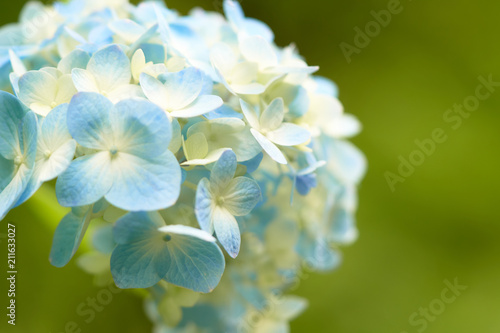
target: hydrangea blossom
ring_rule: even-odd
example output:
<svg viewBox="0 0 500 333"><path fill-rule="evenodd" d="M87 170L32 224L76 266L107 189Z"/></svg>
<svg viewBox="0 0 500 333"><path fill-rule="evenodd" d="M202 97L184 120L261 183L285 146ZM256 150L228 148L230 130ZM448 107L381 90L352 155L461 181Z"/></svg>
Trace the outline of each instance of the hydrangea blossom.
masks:
<svg viewBox="0 0 500 333"><path fill-rule="evenodd" d="M340 247L356 241L357 188L366 170L365 157L348 139L360 132L361 125L353 115L346 114L338 96L338 87L328 79L313 74L320 68L308 65L293 46L279 47L269 26L255 19L246 17L238 1L223 0L224 14L195 9L186 17L156 1L132 5L126 0L71 0L46 6L34 1L26 5L18 23L0 28L0 97L0 220L12 209L27 201L42 186L54 188L59 204L71 209L56 228L50 255L50 264L62 268L76 256L78 265L96 277L96 283L107 284L112 280L120 289L143 288L147 313L159 333L212 332L289 332L289 322L306 309L307 300L287 294L303 270L330 271L341 263ZM93 251L77 255L84 237L92 237Z"/></svg>

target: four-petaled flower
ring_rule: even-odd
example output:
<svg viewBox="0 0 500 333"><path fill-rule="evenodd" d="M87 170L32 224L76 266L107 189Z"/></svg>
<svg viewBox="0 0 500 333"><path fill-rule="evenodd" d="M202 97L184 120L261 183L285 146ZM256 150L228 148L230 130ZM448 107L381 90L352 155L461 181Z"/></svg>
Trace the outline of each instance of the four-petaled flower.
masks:
<svg viewBox="0 0 500 333"><path fill-rule="evenodd" d="M201 230L182 225L166 225L159 213L142 213L129 213L118 221L114 228L114 238L118 245L113 252L111 259L111 270L115 283L121 288L147 288L153 286L163 279L170 283L199 292L206 293L211 292L218 284L222 276L225 266L224 257L214 238L209 234Z"/></svg>
<svg viewBox="0 0 500 333"><path fill-rule="evenodd" d="M78 92L94 92L99 93L108 98L115 103L121 100L133 97L144 97L139 86L131 84L132 74L130 60L118 45L112 45L100 50L93 55L85 69L76 68L72 70L72 76L73 82Z"/></svg>
<svg viewBox="0 0 500 333"><path fill-rule="evenodd" d="M181 176L180 167L174 155L167 149L172 135L171 124L164 112L155 105L147 101L136 99L125 100L114 105L104 96L94 93L79 93L72 100L68 109L68 126L70 134L81 146L96 151L76 159L58 179L56 190L59 202L64 206L71 207L89 205L104 197L113 205L122 209L132 211L149 211L163 209L174 204L180 194Z"/></svg>
<svg viewBox="0 0 500 333"><path fill-rule="evenodd" d="M191 67L176 73L164 73L155 78L145 73L141 74L140 79L141 86L148 99L159 106L170 114L173 118L187 118L196 117L212 111L223 105L223 100L218 96L210 95L212 84L209 85L210 89L206 89L205 84L205 80L201 71L195 68Z"/></svg>
<svg viewBox="0 0 500 333"><path fill-rule="evenodd" d="M235 216L244 216L250 213L257 204L261 198L261 192L258 183L252 179L245 177L238 177L234 178L237 167L236 155L230 149L222 154L220 158L215 164L211 172L210 179L204 178L199 183L196 195L196 205L195 212L201 228L211 234L215 233L219 241L231 257L235 258L238 254L240 249L241 237L239 227Z"/></svg>
<svg viewBox="0 0 500 333"><path fill-rule="evenodd" d="M21 76L19 80L19 97L22 102L34 112L42 116L47 116L51 110L61 104L68 103L77 91L72 81L71 75L61 73L57 68L44 68L38 71L30 71Z"/></svg>
<svg viewBox="0 0 500 333"><path fill-rule="evenodd" d="M306 143L310 140L310 133L302 127L292 123L284 122L285 111L284 110L284 103L282 98L276 98L260 114L260 109L254 107L243 100L240 100L242 110L248 123L251 127L251 133L268 155L277 162L283 164L287 164L286 157L276 145L287 146L294 146Z"/></svg>

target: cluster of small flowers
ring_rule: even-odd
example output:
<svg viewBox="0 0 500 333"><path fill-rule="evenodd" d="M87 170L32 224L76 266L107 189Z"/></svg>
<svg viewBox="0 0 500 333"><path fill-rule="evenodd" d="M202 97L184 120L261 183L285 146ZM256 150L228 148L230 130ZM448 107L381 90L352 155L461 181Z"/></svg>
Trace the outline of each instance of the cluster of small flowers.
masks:
<svg viewBox="0 0 500 333"><path fill-rule="evenodd" d="M148 292L146 308L158 332L287 332L289 320L301 313L307 303L301 298L285 295L305 268L328 272L339 264L338 246L355 241L357 234L353 216L357 207L356 188L366 169L364 156L345 139L358 134L361 125L353 116L345 114L332 81L313 75L319 68L308 66L293 47L280 48L275 45L273 32L263 23L245 16L238 1L224 0L224 15L196 9L185 17L157 2L145 2L135 7L126 0L75 0L47 6L31 1L22 12L20 22L0 28L0 86L9 92L0 92L0 219L32 196L44 183L57 178L56 193L60 205L72 208L56 229L50 259L57 268L66 265L77 251L88 228L95 250L79 257L78 264L104 282L111 277L119 288L145 288Z"/></svg>

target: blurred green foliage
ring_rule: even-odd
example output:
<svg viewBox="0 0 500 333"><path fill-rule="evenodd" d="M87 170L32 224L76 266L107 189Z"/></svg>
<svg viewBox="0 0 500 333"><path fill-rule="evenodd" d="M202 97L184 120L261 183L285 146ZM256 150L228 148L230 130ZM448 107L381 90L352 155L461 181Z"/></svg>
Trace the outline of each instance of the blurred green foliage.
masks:
<svg viewBox="0 0 500 333"><path fill-rule="evenodd" d="M360 208L358 216L360 239L353 245L344 249L344 263L337 271L327 275L309 274L295 292L310 299L310 309L292 324L292 332L339 333L414 333L424 325L410 326L409 317L441 296L445 279L452 281L456 278L469 288L421 331L431 333L496 333L500 331L500 264L500 215L497 207L500 159L497 155L500 138L499 124L500 90L481 103L478 109L456 131L443 121L443 113L475 92L478 77L491 75L500 82L500 22L498 18L500 2L491 0L401 1L402 10L348 63L339 46L342 42L354 45L355 27L363 29L373 18L371 12L387 8L389 0L348 1L300 0L243 0L242 4L248 15L266 21L275 31L278 44L284 46L294 41L309 64L321 66L320 74L333 79L338 83L346 110L358 116L364 125L364 132L353 141L367 154L370 166L368 174L360 189ZM89 297L95 297L101 289L92 285L92 278L79 270L74 261L62 270L50 266L48 259L53 230L63 213L42 204L52 194L48 191L40 194L21 209L14 210L7 220L17 223L18 279L18 324L17 328L6 327L3 313L0 332L65 332L66 322L73 321L85 332L150 332L150 325L143 313L141 299L130 293L119 293L88 325L75 311ZM383 174L387 171L397 173L399 155L407 158L417 147L414 141L429 138L434 128L444 128L448 137L421 166L392 192ZM169 0L168 5L185 13L194 6L218 10L221 0ZM0 23L14 22L24 1L2 3ZM0 275L0 294L7 290L3 269ZM0 237L0 256L6 253L6 241ZM6 221L0 227L0 233L6 233ZM43 218L53 222L42 224Z"/></svg>

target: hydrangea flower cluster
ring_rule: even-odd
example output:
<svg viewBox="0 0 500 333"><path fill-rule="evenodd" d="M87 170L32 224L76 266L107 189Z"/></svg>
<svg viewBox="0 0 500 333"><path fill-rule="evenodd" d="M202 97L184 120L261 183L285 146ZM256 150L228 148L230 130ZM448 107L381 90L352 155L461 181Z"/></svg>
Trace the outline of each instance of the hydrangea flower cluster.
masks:
<svg viewBox="0 0 500 333"><path fill-rule="evenodd" d="M27 201L44 183L56 179L55 188L59 204L71 209L56 229L49 261L60 268L73 258L87 232L95 249L79 257L78 264L96 277L97 283L107 283L111 277L119 288L144 288L146 297L146 310L155 326L155 332L288 332L288 322L302 312L308 303L304 299L286 294L305 270L330 271L340 263L339 246L353 242L357 236L354 216L357 206L357 186L365 171L365 158L347 139L361 131L357 118L345 113L337 97L337 88L330 80L313 75L319 68L307 65L294 46L276 47L272 30L260 21L245 17L240 4L232 0L223 1L225 15L196 9L184 17L159 2L145 2L135 6L124 0L74 0L46 6L38 2L27 3L19 22L0 29L0 103L0 220L12 209Z"/></svg>

